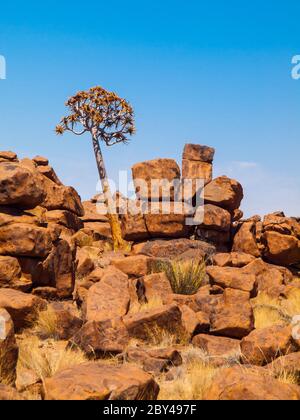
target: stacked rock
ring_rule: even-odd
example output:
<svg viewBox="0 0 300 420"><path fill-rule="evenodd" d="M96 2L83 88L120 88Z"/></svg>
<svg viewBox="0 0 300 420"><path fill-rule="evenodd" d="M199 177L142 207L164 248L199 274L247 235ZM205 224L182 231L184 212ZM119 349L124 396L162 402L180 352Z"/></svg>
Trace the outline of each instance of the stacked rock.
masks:
<svg viewBox="0 0 300 420"><path fill-rule="evenodd" d="M80 219L84 212L79 195L73 188L62 185L46 158L37 157L32 160L28 159L18 160L16 154L9 152L0 152L0 265L0 283L2 288L13 289L21 291L31 291L35 294L43 294L47 291L53 295L60 298L70 296L73 292L75 276L75 258L71 238L83 225Z"/></svg>

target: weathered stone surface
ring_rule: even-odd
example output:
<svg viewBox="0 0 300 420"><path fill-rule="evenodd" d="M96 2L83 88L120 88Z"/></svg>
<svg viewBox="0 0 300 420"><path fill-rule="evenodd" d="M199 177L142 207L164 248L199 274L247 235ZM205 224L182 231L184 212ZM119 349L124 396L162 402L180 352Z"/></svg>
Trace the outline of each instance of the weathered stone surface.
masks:
<svg viewBox="0 0 300 420"><path fill-rule="evenodd" d="M224 267L208 266L207 269L207 273L210 279L212 284L215 284L224 288L229 288L236 289L247 292L251 292L255 289L256 283L256 277L254 274L250 274L246 273L241 269L233 267Z"/></svg>
<svg viewBox="0 0 300 420"><path fill-rule="evenodd" d="M39 298L30 294L23 293L15 290L9 289L0 289L0 308L4 308L10 315L13 321L16 332L25 327L32 324L36 318L38 309L46 308L46 302Z"/></svg>
<svg viewBox="0 0 300 420"><path fill-rule="evenodd" d="M12 387L0 384L0 401L21 401L25 399Z"/></svg>
<svg viewBox="0 0 300 420"><path fill-rule="evenodd" d="M263 234L263 240L266 247L264 254L265 258L271 263L280 265L287 266L300 263L300 240L293 236L284 235L277 232L268 231Z"/></svg>
<svg viewBox="0 0 300 420"><path fill-rule="evenodd" d="M198 250L203 253L203 258L213 255L215 252L215 248L211 245L204 242L191 240L187 239L177 239L173 240L158 240L150 241L146 243L139 244L133 247L133 252L136 254L141 254L161 258L174 258L178 257L184 253L191 250Z"/></svg>
<svg viewBox="0 0 300 420"><path fill-rule="evenodd" d="M150 239L150 235L147 229L144 213L140 212L136 214L131 213L123 214L120 216L122 232L123 238L128 241L144 241Z"/></svg>
<svg viewBox="0 0 300 420"><path fill-rule="evenodd" d="M39 396L41 400L42 399L41 394L42 396L42 382L38 375L32 370L19 366L17 371L17 375L16 386L17 391L23 394L23 392L25 397L27 395L32 396Z"/></svg>
<svg viewBox="0 0 300 420"><path fill-rule="evenodd" d="M269 375L264 375L250 369L244 369L240 367L233 367L223 370L221 370L213 380L211 387L205 392L204 399L207 400L247 400L251 401L256 400L272 400L276 401L281 400L300 400L300 388L296 386L283 383L273 378Z"/></svg>
<svg viewBox="0 0 300 420"><path fill-rule="evenodd" d="M206 229L210 229L223 232L229 232L231 225L231 216L228 211L214 205L206 204L204 207L204 217L203 221L200 225L201 228ZM197 219L197 214L196 217Z"/></svg>
<svg viewBox="0 0 300 420"><path fill-rule="evenodd" d="M31 289L32 283L30 280L22 276L21 268L17 259L12 257L4 256L0 256L0 287L4 288L8 288L23 291L25 292Z"/></svg>
<svg viewBox="0 0 300 420"><path fill-rule="evenodd" d="M203 350L208 359L212 364L217 365L221 365L230 362L231 360L236 362L239 361L241 352L240 347L240 342L239 340L222 337L218 337L204 334L198 334L193 339L193 345Z"/></svg>
<svg viewBox="0 0 300 420"><path fill-rule="evenodd" d="M49 164L49 160L45 157L38 155L36 156L32 159L38 166L48 166Z"/></svg>
<svg viewBox="0 0 300 420"><path fill-rule="evenodd" d="M240 252L233 252L229 253L219 253L215 255L214 255L213 259L214 265L221 267L232 267L241 268L249 264L256 259L255 258L255 257L249 254L244 253Z"/></svg>
<svg viewBox="0 0 300 420"><path fill-rule="evenodd" d="M17 159L17 154L13 152L9 151L0 151L0 159L4 161L16 161Z"/></svg>
<svg viewBox="0 0 300 420"><path fill-rule="evenodd" d="M1 373L1 377L9 379L12 384L16 381L16 370L18 359L18 349L14 333L14 325L12 320L8 312L4 309L0 308L0 353Z"/></svg>
<svg viewBox="0 0 300 420"><path fill-rule="evenodd" d="M50 166L38 166L37 168L38 172L52 181L56 184L60 186L62 186L63 185L53 168Z"/></svg>
<svg viewBox="0 0 300 420"><path fill-rule="evenodd" d="M197 240L204 241L209 243L216 247L217 252L227 252L229 251L229 247L231 236L229 231L227 232L223 232L215 230L198 227L195 234Z"/></svg>
<svg viewBox="0 0 300 420"><path fill-rule="evenodd" d="M180 169L177 163L171 159L156 159L158 160L153 160L136 164L132 168L132 173L137 195L140 198L144 200L159 200L169 198L174 201L174 192L176 187L179 183L180 177ZM139 180L145 181L145 189L140 185ZM160 187L155 181L161 182L164 180L168 182L160 184L164 187Z"/></svg>
<svg viewBox="0 0 300 420"><path fill-rule="evenodd" d="M104 355L111 354L113 355L122 353L128 345L129 341L129 336L126 327L120 319L116 318L114 319L98 322L92 321L87 323L70 339L69 343L71 347L79 348L89 357L100 357Z"/></svg>
<svg viewBox="0 0 300 420"><path fill-rule="evenodd" d="M274 213L265 216L263 222L263 229L265 232L269 231L273 231L285 235L291 235L299 239L300 239L300 223L294 218L289 218L284 216L283 214Z"/></svg>
<svg viewBox="0 0 300 420"><path fill-rule="evenodd" d="M217 306L215 311L211 317L211 332L215 334L227 337L240 339L248 335L254 328L254 320L253 311L250 302L250 294L239 290L229 289L224 290L223 302Z"/></svg>
<svg viewBox="0 0 300 420"><path fill-rule="evenodd" d="M278 358L271 363L266 366L266 370L267 368L273 375L278 376L282 375L284 373L287 375L296 376L298 379L300 375L300 352L295 352L297 353L292 353Z"/></svg>
<svg viewBox="0 0 300 420"><path fill-rule="evenodd" d="M256 239L256 222L244 222L241 226L234 238L232 252L243 252L247 254L253 255L255 257L260 257L261 255Z"/></svg>
<svg viewBox="0 0 300 420"><path fill-rule="evenodd" d="M182 358L179 352L175 348L158 349L128 348L124 354L122 355L122 359L130 363L134 363L141 366L145 371L154 374L159 374L162 372L167 372L170 368L182 365Z"/></svg>
<svg viewBox="0 0 300 420"><path fill-rule="evenodd" d="M45 380L45 399L48 400L142 400L154 400L158 397L159 388L151 375L136 367L128 365L120 366L110 366L106 364L96 363L90 362L73 368L67 369L58 373L51 378Z"/></svg>
<svg viewBox="0 0 300 420"><path fill-rule="evenodd" d="M204 188L204 192L205 202L208 204L212 204L223 208L227 210L232 212L240 207L241 202L243 198L243 189L240 183L236 181L225 176L215 179Z"/></svg>
<svg viewBox="0 0 300 420"><path fill-rule="evenodd" d="M138 278L150 274L153 270L156 259L142 255L135 255L137 256L132 256L121 258L115 259L112 261L112 265L130 277Z"/></svg>
<svg viewBox="0 0 300 420"><path fill-rule="evenodd" d="M180 308L182 315L182 322L185 329L188 334L191 338L197 334L208 332L210 328L210 320L207 314L201 312L195 313L190 307L186 305L182 305Z"/></svg>
<svg viewBox="0 0 300 420"><path fill-rule="evenodd" d="M261 366L263 366L271 362L280 356L284 356L297 350L297 346L292 337L292 329L290 326L286 327L286 326L277 325L254 331L242 340L241 344L241 348L243 356L243 360L245 364L251 364Z"/></svg>
<svg viewBox="0 0 300 420"><path fill-rule="evenodd" d="M86 201L82 203L84 210L84 216L80 219L84 222L108 222L107 213L107 209L104 203L93 203L90 201Z"/></svg>
<svg viewBox="0 0 300 420"><path fill-rule="evenodd" d="M14 224L3 227L0 231L0 254L5 255L17 256L40 257L42 258L47 256L51 252L52 244L51 232L47 229L27 224L20 223L15 225Z"/></svg>
<svg viewBox="0 0 300 420"><path fill-rule="evenodd" d="M69 229L71 229L74 233L78 231L84 227L83 223L79 218L78 216L71 212L66 210L51 210L53 211L48 211L45 215L46 220L48 224L52 223L64 226Z"/></svg>
<svg viewBox="0 0 300 420"><path fill-rule="evenodd" d="M103 239L111 239L112 237L111 228L109 223L95 222L86 222L85 221L84 226L86 229L90 229L93 233L93 237L94 241L100 240Z"/></svg>
<svg viewBox="0 0 300 420"><path fill-rule="evenodd" d="M127 312L129 308L130 300L128 276L115 268L103 276L100 283L97 283L89 289L87 300L87 304L86 319L89 321L94 321L99 322L115 318L124 316Z"/></svg>
<svg viewBox="0 0 300 420"><path fill-rule="evenodd" d="M2 206L0 208L0 228L14 224L15 225L20 223L25 224L30 224L38 226L44 226L46 222L45 216L46 210L39 206L33 209L29 210L22 210L17 208Z"/></svg>
<svg viewBox="0 0 300 420"><path fill-rule="evenodd" d="M215 151L215 149L207 146L195 144L186 144L184 148L183 155L183 159L186 160L198 161L212 163L214 159Z"/></svg>
<svg viewBox="0 0 300 420"><path fill-rule="evenodd" d="M171 333L175 334L183 331L181 311L177 305L166 305L155 309L143 311L139 313L126 315L123 319L130 336L136 338L144 340L153 339L153 336L160 330L165 330Z"/></svg>
<svg viewBox="0 0 300 420"><path fill-rule="evenodd" d="M48 210L66 210L74 213L80 217L84 215L84 210L81 201L80 197L74 188L70 187L62 186L58 185L54 182L42 175L42 180L43 188L46 193L46 197L41 205Z"/></svg>
<svg viewBox="0 0 300 420"><path fill-rule="evenodd" d="M42 185L38 177L37 177L28 169L16 163L1 163L0 168L0 205L9 206L13 205L25 209L31 209L41 204L46 196Z"/></svg>
<svg viewBox="0 0 300 420"><path fill-rule="evenodd" d="M182 164L182 175L183 179L196 180L200 180L204 182L204 185L206 185L212 181L213 173L213 167L211 163L203 162L199 161L195 161L183 159ZM195 192L197 192L196 189Z"/></svg>
<svg viewBox="0 0 300 420"><path fill-rule="evenodd" d="M186 221L187 218L192 218L194 214L194 209L186 204L179 202L171 203L151 203L151 208L149 213L144 215L147 230L152 238L179 238L190 237L193 228Z"/></svg>
<svg viewBox="0 0 300 420"><path fill-rule="evenodd" d="M56 324L56 338L60 340L67 340L76 334L81 328L83 324L83 320L79 318L79 314L75 307L71 303L65 302L53 302L48 305L48 310L55 316Z"/></svg>
<svg viewBox="0 0 300 420"><path fill-rule="evenodd" d="M151 274L138 279L137 284L138 295L140 300L147 301L151 301L156 299L160 299L165 304L168 300L168 296L173 293L169 280L165 273L154 273L156 274Z"/></svg>
<svg viewBox="0 0 300 420"><path fill-rule="evenodd" d="M88 247L84 247L82 248L78 248L76 252L76 266L77 264L76 273L78 278L82 278L88 275L95 269L95 265L93 259L88 250Z"/></svg>

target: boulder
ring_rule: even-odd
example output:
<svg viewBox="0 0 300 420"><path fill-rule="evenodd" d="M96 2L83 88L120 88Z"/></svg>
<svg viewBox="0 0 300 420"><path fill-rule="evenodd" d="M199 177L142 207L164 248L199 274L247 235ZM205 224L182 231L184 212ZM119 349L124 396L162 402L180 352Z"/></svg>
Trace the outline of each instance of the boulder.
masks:
<svg viewBox="0 0 300 420"><path fill-rule="evenodd" d="M170 283L169 279L165 273L154 273L156 274L151 274L138 279L137 284L138 295L140 300L148 302L156 299L160 299L164 304L167 303L169 295L173 293Z"/></svg>
<svg viewBox="0 0 300 420"><path fill-rule="evenodd" d="M266 260L274 264L282 265L287 266L300 263L300 240L293 236L285 235L272 231L266 231L263 236L263 241L266 247L264 252L264 256Z"/></svg>
<svg viewBox="0 0 300 420"><path fill-rule="evenodd" d="M180 169L177 163L171 159L158 159L136 164L132 168L132 174L137 196L141 199L146 201L168 199L174 200L175 190L180 181ZM142 185L139 181L142 181Z"/></svg>
<svg viewBox="0 0 300 420"><path fill-rule="evenodd" d="M38 166L37 168L38 172L52 181L56 184L60 186L62 186L63 185L53 168L50 166Z"/></svg>
<svg viewBox="0 0 300 420"><path fill-rule="evenodd" d="M122 356L122 359L127 362L136 364L142 367L144 371L157 375L163 372L167 372L171 368L179 366L182 364L182 358L180 354L176 349L172 348L153 349L141 348L132 348L130 346Z"/></svg>
<svg viewBox="0 0 300 420"><path fill-rule="evenodd" d="M45 215L46 221L49 224L54 224L61 225L73 231L73 233L77 232L78 231L84 227L83 223L80 218L73 213L69 211L65 210L53 210L51 211L47 211Z"/></svg>
<svg viewBox="0 0 300 420"><path fill-rule="evenodd" d="M39 206L33 209L29 210L23 210L16 208L1 206L0 211L0 227L6 227L10 225L25 224L30 224L42 227L46 225L46 220L45 216L46 210Z"/></svg>
<svg viewBox="0 0 300 420"><path fill-rule="evenodd" d="M16 162L17 160L17 154L13 152L9 151L0 151L0 162L10 161L12 162Z"/></svg>
<svg viewBox="0 0 300 420"><path fill-rule="evenodd" d="M196 250L203 254L203 258L212 256L215 252L215 248L211 245L204 242L187 239L176 239L174 240L155 240L144 243L139 244L133 247L133 252L136 254L141 254L159 258L176 258L185 253L192 250L192 251Z"/></svg>
<svg viewBox="0 0 300 420"><path fill-rule="evenodd" d="M300 239L300 223L294 218L289 218L284 216L283 214L274 213L265 216L263 222L263 228L264 232L273 231L285 235L290 235Z"/></svg>
<svg viewBox="0 0 300 420"><path fill-rule="evenodd" d="M121 227L122 231L122 235L125 240L134 242L143 241L150 239L150 235L147 229L144 213L140 212L136 214L128 213L120 215Z"/></svg>
<svg viewBox="0 0 300 420"><path fill-rule="evenodd" d="M123 319L126 327L131 337L143 340L151 340L162 331L166 331L172 334L180 336L180 334L183 330L182 317L182 313L177 305L166 305L161 307L150 310L146 310L136 314L128 314Z"/></svg>
<svg viewBox="0 0 300 420"><path fill-rule="evenodd" d="M45 301L35 296L10 289L0 289L0 308L6 309L6 310L10 315L14 324L15 330L17 332L22 329L31 325L36 319L38 311L42 309L45 309L47 305Z"/></svg>
<svg viewBox="0 0 300 420"><path fill-rule="evenodd" d="M53 314L55 318L56 330L56 339L61 340L67 340L74 336L81 328L83 324L82 318L80 320L79 314L77 310L71 303L65 302L53 302L48 305L48 311Z"/></svg>
<svg viewBox="0 0 300 420"><path fill-rule="evenodd" d="M260 257L261 255L256 239L256 222L244 222L241 226L237 233L236 233L234 237L232 251L235 252L242 252L251 255L255 257Z"/></svg>
<svg viewBox="0 0 300 420"><path fill-rule="evenodd" d="M148 257L144 255L135 255L137 256L132 256L121 258L114 259L112 262L112 265L124 273L131 277L137 278L145 276L151 273L155 265L156 259L154 258Z"/></svg>
<svg viewBox="0 0 300 420"><path fill-rule="evenodd" d="M219 253L215 255L214 255L213 259L214 265L221 267L232 267L241 268L249 264L256 259L253 255L252 255L240 252L232 252L230 253Z"/></svg>
<svg viewBox="0 0 300 420"><path fill-rule="evenodd" d="M277 358L281 356L284 356L297 351L297 346L292 337L292 326L287 327L283 325L275 325L267 328L256 330L251 333L241 341L242 360L246 364L250 364L259 366L263 366L270 363Z"/></svg>
<svg viewBox="0 0 300 420"><path fill-rule="evenodd" d="M215 153L215 149L211 147L195 144L186 144L184 148L183 155L183 159L186 160L197 161L211 163L213 162Z"/></svg>
<svg viewBox="0 0 300 420"><path fill-rule="evenodd" d="M80 217L83 222L108 222L107 213L107 209L104 203L100 202L101 203L93 203L90 201L86 201L82 203L84 210L84 216Z"/></svg>
<svg viewBox="0 0 300 420"><path fill-rule="evenodd" d="M267 368L271 373L277 377L278 376L280 377L283 373L288 376L289 375L294 376L298 378L300 377L300 352L295 352L297 353L292 353L278 358L271 363L266 366L266 370Z"/></svg>
<svg viewBox="0 0 300 420"><path fill-rule="evenodd" d="M128 280L128 276L123 273L118 269L114 268L115 269L108 272L102 277L101 282L97 283L89 289L87 297L86 308L86 317L87 321L94 321L99 322L115 318L124 316L128 311L130 303L130 297Z"/></svg>
<svg viewBox="0 0 300 420"><path fill-rule="evenodd" d="M0 254L3 255L17 256L38 257L43 258L48 256L52 248L52 239L50 230L30 224L19 223L5 226L0 229Z"/></svg>
<svg viewBox="0 0 300 420"><path fill-rule="evenodd" d="M192 226L187 223L187 218L192 218L194 214L194 209L191 207L181 202L169 203L162 202L164 203L151 203L151 207L149 213L146 213L144 217L148 233L152 238L180 238L189 237L192 232Z"/></svg>
<svg viewBox="0 0 300 420"><path fill-rule="evenodd" d="M231 227L231 216L228 211L214 205L206 204L204 207L204 217L203 221L200 225L200 228L204 229L213 230L224 232L229 232ZM197 214L196 212L195 220L197 220Z"/></svg>
<svg viewBox="0 0 300 420"><path fill-rule="evenodd" d="M0 401L21 401L25 399L13 388L13 387L5 385L0 384Z"/></svg>
<svg viewBox="0 0 300 420"><path fill-rule="evenodd" d="M211 332L215 335L225 336L226 337L240 339L248 335L254 328L254 317L252 308L250 302L250 294L243 291L231 289L226 289L224 292L223 299L216 308L215 312L212 313L211 318Z"/></svg>
<svg viewBox="0 0 300 420"><path fill-rule="evenodd" d="M223 365L230 362L239 362L241 352L240 347L240 342L239 340L222 337L218 337L205 334L199 334L194 337L192 342L194 346L202 350L210 363L214 365Z"/></svg>
<svg viewBox="0 0 300 420"><path fill-rule="evenodd" d="M209 277L212 284L215 284L223 288L227 288L236 289L247 292L254 292L256 285L256 277L254 274L250 274L243 271L243 269L232 267L226 267L209 266L207 269L207 273Z"/></svg>
<svg viewBox="0 0 300 420"><path fill-rule="evenodd" d="M19 263L17 259L12 257L4 256L0 256L0 288L6 288L13 289L26 292L30 290L32 286L32 283L30 279L26 279L26 277L22 276L21 268Z"/></svg>
<svg viewBox="0 0 300 420"><path fill-rule="evenodd" d="M24 209L31 209L41 204L45 197L45 193L43 189L43 186L38 176L28 169L17 163L9 163L0 163L0 206L15 206Z"/></svg>
<svg viewBox="0 0 300 420"><path fill-rule="evenodd" d="M111 227L109 223L95 222L85 222L84 225L85 229L90 229L93 233L93 237L94 241L97 241L103 239L107 240L112 238Z"/></svg>
<svg viewBox="0 0 300 420"><path fill-rule="evenodd" d="M300 400L300 389L298 386L286 384L275 379L269 375L254 371L251 369L245 369L238 366L220 370L218 374L213 378L212 384L207 390L204 395L204 400L210 400L214 401L219 400L232 400L230 401L246 400L250 401L257 400L266 401L271 400L275 401L296 400Z"/></svg>
<svg viewBox="0 0 300 420"><path fill-rule="evenodd" d="M181 305L180 308L182 315L182 322L185 329L189 337L193 337L197 334L209 332L210 326L210 320L208 315L202 312L197 313L187 305Z"/></svg>
<svg viewBox="0 0 300 420"><path fill-rule="evenodd" d="M204 185L205 185L209 184L212 180L213 174L213 165L210 163L198 161L183 159L182 164L182 175L183 179L188 180L196 180L203 181ZM194 193L198 192L196 188L195 187Z"/></svg>
<svg viewBox="0 0 300 420"><path fill-rule="evenodd" d="M128 345L129 341L129 336L126 327L120 319L117 318L113 319L109 319L104 321L96 322L94 321L88 322L70 339L69 344L71 348L73 347L81 349L88 357L94 357L99 358L109 354L114 355L122 353Z"/></svg>
<svg viewBox="0 0 300 420"><path fill-rule="evenodd" d="M0 308L0 353L1 375L2 378L6 378L12 385L16 379L16 370L18 359L18 349L15 337L14 330L14 325L12 320L8 312L4 309Z"/></svg>
<svg viewBox="0 0 300 420"><path fill-rule="evenodd" d="M225 176L215 179L207 185L206 185L204 189L204 193L205 203L215 205L225 209L231 212L239 208L244 195L242 185L236 181Z"/></svg>
<svg viewBox="0 0 300 420"><path fill-rule="evenodd" d="M41 175L43 188L46 194L44 201L40 204L48 210L66 210L75 213L78 217L82 217L84 214L84 210L81 201L80 197L74 188L70 187L62 186L58 185L54 182L46 177Z"/></svg>
<svg viewBox="0 0 300 420"><path fill-rule="evenodd" d="M35 162L38 166L48 166L49 164L49 160L46 158L42 156L38 156L40 155L36 156L32 159L34 163Z"/></svg>
<svg viewBox="0 0 300 420"><path fill-rule="evenodd" d="M45 380L45 400L122 400L154 400L158 397L159 388L152 376L145 372L141 369L130 365L118 366L90 362L64 370Z"/></svg>

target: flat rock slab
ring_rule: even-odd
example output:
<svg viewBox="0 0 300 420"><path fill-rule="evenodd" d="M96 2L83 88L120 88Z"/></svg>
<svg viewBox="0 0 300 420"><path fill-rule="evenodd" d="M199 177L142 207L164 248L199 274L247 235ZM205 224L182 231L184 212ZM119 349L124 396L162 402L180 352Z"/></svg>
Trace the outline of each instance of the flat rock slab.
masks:
<svg viewBox="0 0 300 420"><path fill-rule="evenodd" d="M50 378L45 380L45 400L75 400L79 401L86 400L154 400L158 397L159 388L151 375L136 367L128 365L120 366L111 366L98 363L90 362L62 371Z"/></svg>

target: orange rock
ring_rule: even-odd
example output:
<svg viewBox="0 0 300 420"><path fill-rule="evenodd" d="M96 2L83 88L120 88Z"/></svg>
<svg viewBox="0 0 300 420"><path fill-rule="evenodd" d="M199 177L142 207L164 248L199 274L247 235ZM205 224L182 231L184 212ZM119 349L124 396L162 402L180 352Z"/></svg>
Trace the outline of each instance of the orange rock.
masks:
<svg viewBox="0 0 300 420"><path fill-rule="evenodd" d="M110 366L106 364L96 363L90 362L59 372L51 378L45 380L45 399L48 400L143 400L154 400L158 397L159 388L151 375L136 367L128 365L120 366Z"/></svg>
<svg viewBox="0 0 300 420"><path fill-rule="evenodd" d="M243 356L243 360L245 364L251 364L261 366L268 364L280 356L284 356L297 350L297 346L292 337L292 327L288 327L279 325L274 326L254 331L242 340L241 344L241 348Z"/></svg>
<svg viewBox="0 0 300 420"><path fill-rule="evenodd" d="M249 369L238 367L234 367L222 370L213 378L213 382L211 386L205 393L204 400L231 400L235 401L240 400L247 400L251 401L256 400L300 400L300 387L283 383L273 378L267 374Z"/></svg>
<svg viewBox="0 0 300 420"><path fill-rule="evenodd" d="M266 231L263 236L263 240L266 246L264 254L266 259L271 263L280 265L287 266L300 263L300 240L293 236L284 235L277 232L271 231Z"/></svg>
<svg viewBox="0 0 300 420"><path fill-rule="evenodd" d="M203 350L208 359L209 362L215 365L223 365L227 363L231 360L238 361L240 357L240 341L238 340L223 337L219 337L203 334L199 334L193 338L193 345Z"/></svg>
<svg viewBox="0 0 300 420"><path fill-rule="evenodd" d="M229 288L236 289L247 292L251 292L255 289L256 277L254 274L244 273L242 269L231 267L224 267L208 266L207 269L207 273L210 279L212 284L215 284L224 288Z"/></svg>
<svg viewBox="0 0 300 420"><path fill-rule="evenodd" d="M243 194L243 189L240 183L236 181L225 176L215 179L207 185L204 189L204 196L206 204L212 204L223 208L231 212L239 208L244 195Z"/></svg>
<svg viewBox="0 0 300 420"><path fill-rule="evenodd" d="M253 255L255 257L260 257L261 255L258 245L256 241L256 222L244 222L241 226L236 234L234 238L232 252L243 252L247 254Z"/></svg>

